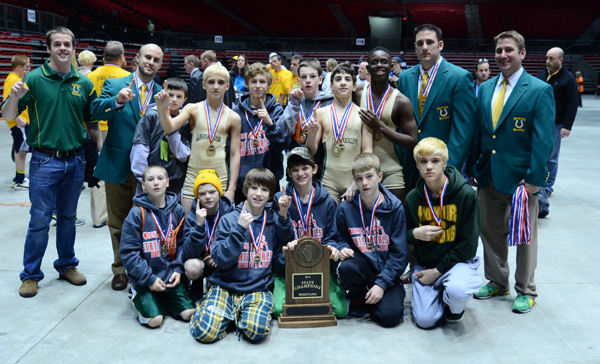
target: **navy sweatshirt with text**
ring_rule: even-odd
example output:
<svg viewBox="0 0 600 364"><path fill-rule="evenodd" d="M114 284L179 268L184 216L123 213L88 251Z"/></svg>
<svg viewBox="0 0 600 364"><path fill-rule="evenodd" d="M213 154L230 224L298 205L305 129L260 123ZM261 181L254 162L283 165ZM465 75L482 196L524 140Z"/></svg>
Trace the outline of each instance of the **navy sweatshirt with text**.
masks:
<svg viewBox="0 0 600 364"><path fill-rule="evenodd" d="M359 194L355 195L350 203L344 200L337 209L336 219L337 229L340 236L340 243L339 250L346 248L352 249L355 255L362 254L366 259L373 270L379 272L375 284L379 286L385 290L393 285L396 278L404 272L408 263L407 246L407 233L405 213L401 201L387 190L383 185L379 184L379 188L383 199L377 207L375 215L375 222L372 239L374 245L373 249L368 249L366 236L364 231L359 208ZM372 210L363 208L365 224L370 227L370 222Z"/></svg>

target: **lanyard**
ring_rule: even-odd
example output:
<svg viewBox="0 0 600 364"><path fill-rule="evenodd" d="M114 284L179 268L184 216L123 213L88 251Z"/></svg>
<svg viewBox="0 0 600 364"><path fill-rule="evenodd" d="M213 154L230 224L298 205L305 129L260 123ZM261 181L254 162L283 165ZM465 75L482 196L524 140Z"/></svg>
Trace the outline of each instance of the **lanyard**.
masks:
<svg viewBox="0 0 600 364"><path fill-rule="evenodd" d="M154 84L154 80L152 80L148 89L146 92L146 95L144 103L142 106L142 101L140 97L138 97L138 101L140 113L140 116L144 115L146 109L152 96ZM135 73L134 72L133 76L136 86L136 90L140 90L141 85L140 85L137 77Z"/></svg>
<svg viewBox="0 0 600 364"><path fill-rule="evenodd" d="M168 225L167 225L166 229L163 229L158 219L152 210L151 215L158 229L161 245L163 245L163 250L165 245L168 249L169 254L170 254L172 259L174 259L174 244L169 237L173 233L172 226L172 211L169 215Z"/></svg>
<svg viewBox="0 0 600 364"><path fill-rule="evenodd" d="M318 109L322 101L322 100L317 103L317 104L311 111L311 113L306 117L303 105L301 103L300 107L301 109L300 118L301 126L301 130L304 131L307 125L307 123L311 118L314 112L314 109Z"/></svg>
<svg viewBox="0 0 600 364"><path fill-rule="evenodd" d="M219 209L214 219L214 221L211 229L209 224L208 226L206 219L205 222L205 228L207 232L207 242L205 250L207 251L210 256L212 248L212 247L214 240L217 223L218 223L220 215L220 209Z"/></svg>
<svg viewBox="0 0 600 364"><path fill-rule="evenodd" d="M251 130L251 132L254 138L254 140L258 140L258 135L261 129L261 127L263 123L263 119L260 119L260 121L257 125L257 126L253 128L250 121L249 116L246 110L244 110L247 121L248 124Z"/></svg>
<svg viewBox="0 0 600 364"><path fill-rule="evenodd" d="M335 143L342 141L344 135L347 127L349 117L352 111L354 104L351 102L346 109L343 115L340 123L338 125L338 119L336 110L334 104L331 105L331 112L332 130L334 133L334 139Z"/></svg>
<svg viewBox="0 0 600 364"><path fill-rule="evenodd" d="M314 187L312 187L311 190L308 202L308 207L305 215L302 206L302 202L294 187L293 191L294 199L299 216L303 227L304 235L310 236L309 226L310 224L310 217L312 206L314 195Z"/></svg>
<svg viewBox="0 0 600 364"><path fill-rule="evenodd" d="M423 98L427 98L428 93L433 83L435 77L437 73L438 67L441 62L441 58L440 57L440 62L437 62L433 68L428 79L427 83L425 88L421 90ZM420 78L422 81L422 76L425 71L421 68Z"/></svg>
<svg viewBox="0 0 600 364"><path fill-rule="evenodd" d="M252 224L248 225L249 233L250 233L255 253L255 257L254 259L256 263L260 262L259 248L262 237L264 233L265 228L267 219L267 214L266 209L263 213L263 220L261 230L259 235L255 237L255 235L252 229ZM245 212L248 212L247 208Z"/></svg>
<svg viewBox="0 0 600 364"><path fill-rule="evenodd" d="M367 108L372 111L373 111L377 114L379 118L381 118L383 110L384 109L390 95L391 91L391 86L390 88L389 84L377 108L374 107L373 94L371 85L369 83L368 89Z"/></svg>
<svg viewBox="0 0 600 364"><path fill-rule="evenodd" d="M442 222L441 218L443 210L443 205L445 193L448 185L448 178L446 175L445 180L445 181L440 197L440 216L438 217L435 212L429 195L427 190L427 186L425 183L424 188L424 192L428 205L433 217L436 222L437 225L441 227L441 222Z"/></svg>
<svg viewBox="0 0 600 364"><path fill-rule="evenodd" d="M212 144L223 115L224 103L222 103L217 116L217 120L213 130L211 120L209 107L207 101L205 101L205 110L207 123L209 134L209 139L211 144Z"/></svg>
<svg viewBox="0 0 600 364"><path fill-rule="evenodd" d="M379 192L378 196L374 204L371 215L370 225L368 226L365 225L364 217L361 199L359 194L359 207L361 219L363 227L364 234L366 235L369 245L371 245L370 243L372 238L374 226L375 225L374 223L375 215L377 208L381 201L381 192Z"/></svg>

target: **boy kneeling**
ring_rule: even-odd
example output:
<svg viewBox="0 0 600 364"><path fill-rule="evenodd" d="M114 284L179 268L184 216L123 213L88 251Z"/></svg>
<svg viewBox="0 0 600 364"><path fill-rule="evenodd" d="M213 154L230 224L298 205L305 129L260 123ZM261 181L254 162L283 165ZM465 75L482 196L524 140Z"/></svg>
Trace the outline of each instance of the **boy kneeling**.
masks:
<svg viewBox="0 0 600 364"><path fill-rule="evenodd" d="M413 154L421 176L415 188L406 197L406 209L409 244L414 245L413 255L416 261L412 271L413 278L412 309L415 322L420 328L430 328L436 326L444 315L447 323L456 323L462 319L467 302L473 293L477 292L482 281L477 269L480 263L479 258L475 256L481 227L481 218L480 207L476 192L467 183L456 168L446 165L448 160L448 150L444 142L436 138L430 137L420 141L414 149Z"/></svg>
<svg viewBox="0 0 600 364"><path fill-rule="evenodd" d="M200 299L203 295L203 278L208 278L217 267L211 256L211 252L214 242L216 228L221 217L232 211L234 207L233 203L223 194L223 188L218 173L210 168L199 171L196 178L193 191L196 198L192 203L191 208L187 213L184 225L185 239L182 258L186 277L193 282L191 286L191 294L194 302Z"/></svg>
<svg viewBox="0 0 600 364"><path fill-rule="evenodd" d="M131 209L123 225L121 239L120 254L132 285L132 302L139 314L140 323L151 328L159 327L163 321L166 314L189 321L194 309L187 287L179 283L184 266L181 257L184 231L179 229L183 223L185 212L178 203L175 193L166 191L169 181L166 169L158 165L150 165L144 171L142 178L143 193L134 197L135 206Z"/></svg>
<svg viewBox="0 0 600 364"><path fill-rule="evenodd" d="M350 303L350 316L362 316L366 311L370 312L371 318L384 327L392 327L398 325L403 319L405 290L398 280L399 276L406 268L408 261L406 235L406 222L403 207L399 199L380 184L383 175L380 169L379 159L371 153L362 153L357 156L352 164L352 173L359 194L354 196L351 202L344 201L338 208L336 216L337 229L340 235L340 263L338 270L342 285L348 292Z"/></svg>
<svg viewBox="0 0 600 364"><path fill-rule="evenodd" d="M280 218L269 208L265 210L265 205L273 196L278 187L276 179L272 172L266 169L253 169L246 175L242 190L247 199L244 203L237 206L236 210L223 217L217 227L215 240L211 255L217 267L210 280L213 285L202 301L197 306L190 323L190 332L195 339L204 343L210 343L222 339L227 335L226 330L231 321L236 323L238 333L253 342L260 341L269 334L274 299L268 287L274 283L271 265L281 253L282 246L295 238L289 218L275 225L275 219Z"/></svg>

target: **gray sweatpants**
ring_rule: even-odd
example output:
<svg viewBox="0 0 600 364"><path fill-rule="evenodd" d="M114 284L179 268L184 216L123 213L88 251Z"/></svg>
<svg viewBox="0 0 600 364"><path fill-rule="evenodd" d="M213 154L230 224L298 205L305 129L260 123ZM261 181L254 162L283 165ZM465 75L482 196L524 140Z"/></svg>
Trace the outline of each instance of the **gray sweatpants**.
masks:
<svg viewBox="0 0 600 364"><path fill-rule="evenodd" d="M432 285L423 285L413 276L412 299L411 305L414 319L417 325L422 328L429 328L435 326L437 322L441 319L444 313L443 303L447 305L452 313L460 313L465 310L466 305L472 294L478 291L482 281L481 277L477 271L480 264L479 256L474 258L464 263L458 263L444 274ZM413 274L425 269L419 262L415 262L412 273Z"/></svg>

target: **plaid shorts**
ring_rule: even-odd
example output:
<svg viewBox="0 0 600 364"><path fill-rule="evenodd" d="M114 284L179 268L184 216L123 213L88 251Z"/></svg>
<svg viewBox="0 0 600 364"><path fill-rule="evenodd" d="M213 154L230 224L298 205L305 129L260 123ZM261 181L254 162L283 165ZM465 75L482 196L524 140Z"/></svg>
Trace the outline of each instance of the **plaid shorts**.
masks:
<svg viewBox="0 0 600 364"><path fill-rule="evenodd" d="M273 297L271 291L263 291L244 294L236 292L231 292L221 286L213 285L202 301L198 303L190 322L190 334L198 341L205 343L211 343L222 339L227 335L226 330L231 321L235 321L238 336L241 331L250 341L258 341L267 336L270 330L271 314L273 307Z"/></svg>

